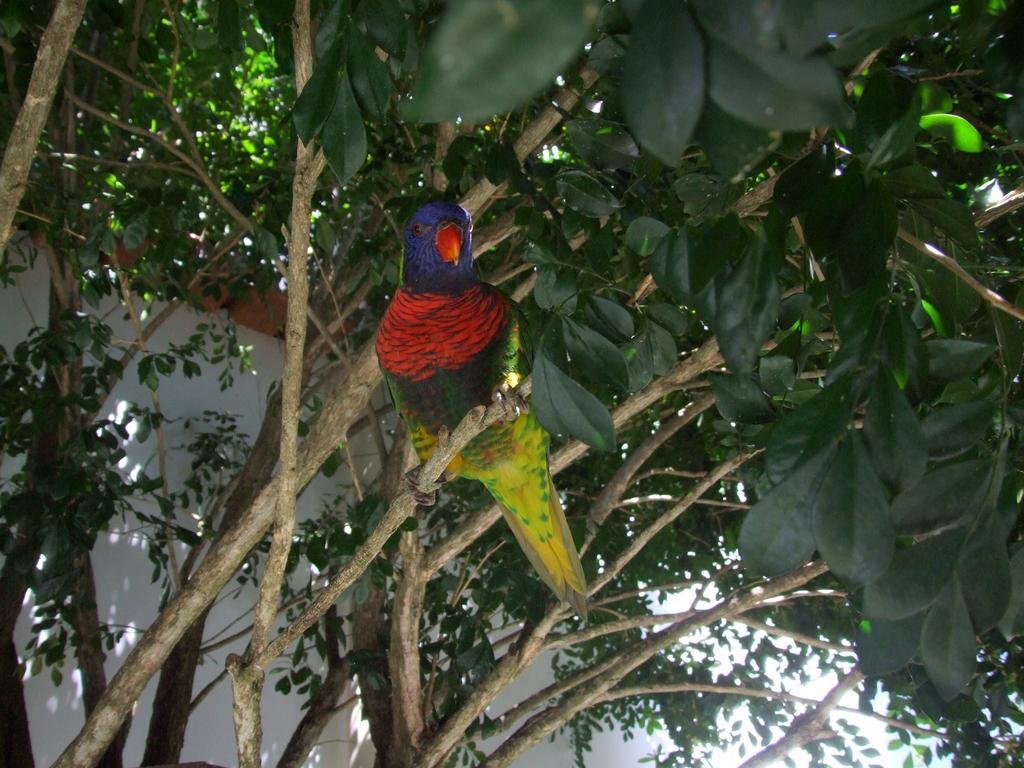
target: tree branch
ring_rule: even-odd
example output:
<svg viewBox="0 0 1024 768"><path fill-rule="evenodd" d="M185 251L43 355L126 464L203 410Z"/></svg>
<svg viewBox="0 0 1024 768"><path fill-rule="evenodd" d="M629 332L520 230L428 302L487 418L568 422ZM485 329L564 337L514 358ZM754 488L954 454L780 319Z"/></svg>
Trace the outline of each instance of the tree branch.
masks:
<svg viewBox="0 0 1024 768"><path fill-rule="evenodd" d="M901 227L898 231L898 237L910 245L916 250L935 261L941 266L950 271L982 298L985 302L1005 313L1019 320L1024 320L1024 310L982 284L965 270L956 260L944 253L931 243L925 243Z"/></svg>
<svg viewBox="0 0 1024 768"><path fill-rule="evenodd" d="M591 583L588 594L594 595L612 580L618 576L625 567L657 534L700 500L702 496L722 479L759 454L759 450L737 455L721 463L704 478L698 481L682 500L661 515L638 535L631 538L628 547Z"/></svg>
<svg viewBox="0 0 1024 768"><path fill-rule="evenodd" d="M580 553L587 551L597 531L633 480L639 470L663 444L707 409L714 403L714 396L708 392L700 395L680 412L662 424L655 433L647 437L641 445L630 454L604 487L592 505L588 514L588 534Z"/></svg>
<svg viewBox="0 0 1024 768"><path fill-rule="evenodd" d="M578 92L566 87L558 90L553 98L553 104L546 107L525 129L514 143L513 148L518 161L522 163L541 143L563 118L564 114L574 109L582 94L592 86L598 78L597 72L584 66L580 73L583 88ZM482 212L491 199L506 188L506 183L496 185L482 177L459 202L474 215Z"/></svg>
<svg viewBox="0 0 1024 768"><path fill-rule="evenodd" d="M40 42L36 59L26 94L7 140L2 164L0 168L0 249L6 246L11 234L16 209L22 199L37 145L48 114L67 55L83 16L87 0L58 0Z"/></svg>
<svg viewBox="0 0 1024 768"><path fill-rule="evenodd" d="M282 376L280 459L273 535L255 609L252 637L243 664L227 664L233 676L235 725L240 768L261 768L262 728L260 713L265 664L252 663L266 649L276 618L294 531L298 478L298 429L301 413L301 397L309 297L308 262L312 197L326 162L313 146L299 141L297 145L296 166L292 186L292 204L290 220L285 361ZM311 74L313 57L309 0L296 0L293 15L293 39L297 98Z"/></svg>
<svg viewBox="0 0 1024 768"><path fill-rule="evenodd" d="M558 704L540 712L529 719L482 764L490 768L504 768L526 751L602 696L627 675L692 632L728 617L751 609L766 597L787 592L814 579L829 570L823 562L816 561L788 574L761 582L745 592L734 596L711 608L696 611L690 616L649 637L643 642L620 651L610 661L602 673L588 679Z"/></svg>
<svg viewBox="0 0 1024 768"><path fill-rule="evenodd" d="M682 388L706 372L723 363L716 340L712 337L684 359L680 360L668 374L651 382L612 411L612 420L615 428L620 429L637 415L670 393ZM426 554L425 567L432 574L470 545L502 516L498 505L490 505L464 520L450 534L430 548ZM574 439L550 456L549 465L552 475L556 475L586 454L590 448L584 443Z"/></svg>
<svg viewBox="0 0 1024 768"><path fill-rule="evenodd" d="M626 687L612 689L596 704L630 697L644 697L689 692L722 695L735 695L781 701L812 706L821 704L818 700L786 693L745 686L680 682ZM924 737L944 740L948 739L948 735L942 732L922 727L916 724L903 721L876 712L838 705L834 710L864 716L881 722L893 728L907 731Z"/></svg>
<svg viewBox="0 0 1024 768"><path fill-rule="evenodd" d="M420 622L427 579L423 566L423 552L417 532L401 533L400 548L402 559L401 575L397 579L396 590L391 612L391 634L389 656L389 669L392 688L392 707L397 765L412 768L416 763L416 757L422 747L425 729L423 714L419 643Z"/></svg>
<svg viewBox="0 0 1024 768"><path fill-rule="evenodd" d="M789 639L797 643L825 650L846 654L856 654L856 649L851 646L846 646L838 643L834 643L802 633L767 624L751 617L745 616L738 616L731 619L735 623L742 624L756 630L775 636Z"/></svg>
<svg viewBox="0 0 1024 768"><path fill-rule="evenodd" d="M839 704L840 700L846 693L855 689L865 677L858 668L848 672L815 708L795 719L786 735L780 740L743 763L741 768L760 768L773 765L786 757L789 753L810 743L833 735L827 725L830 714Z"/></svg>
<svg viewBox="0 0 1024 768"><path fill-rule="evenodd" d="M410 491L405 491L392 501L384 516L348 564L331 583L317 593L304 611L268 645L267 649L257 657L257 663L264 666L282 654L365 570L402 523L415 512L415 501ZM421 466L419 490L427 492L438 489L437 481L450 462L469 442L504 415L504 408L497 403L485 408L479 406L469 411L450 435L442 435L431 457ZM519 386L520 393L528 396L533 382L527 377Z"/></svg>

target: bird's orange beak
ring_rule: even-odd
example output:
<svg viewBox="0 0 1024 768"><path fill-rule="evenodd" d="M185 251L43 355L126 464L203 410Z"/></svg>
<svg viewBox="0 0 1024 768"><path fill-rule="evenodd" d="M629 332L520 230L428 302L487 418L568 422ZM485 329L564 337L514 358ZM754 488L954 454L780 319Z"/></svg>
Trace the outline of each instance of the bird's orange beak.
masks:
<svg viewBox="0 0 1024 768"><path fill-rule="evenodd" d="M435 239L437 250L442 259L457 266L462 246L462 231L455 223L447 222L439 226L436 232Z"/></svg>

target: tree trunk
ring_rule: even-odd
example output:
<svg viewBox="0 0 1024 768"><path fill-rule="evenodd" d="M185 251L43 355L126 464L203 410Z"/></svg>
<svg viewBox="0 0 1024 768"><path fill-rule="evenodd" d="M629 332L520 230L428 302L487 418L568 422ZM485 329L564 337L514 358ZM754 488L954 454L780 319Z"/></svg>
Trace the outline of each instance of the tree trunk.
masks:
<svg viewBox="0 0 1024 768"><path fill-rule="evenodd" d="M159 765L175 763L179 760L191 711L191 704L195 673L201 655L200 651L208 610L191 626L173 650L162 668L150 718L142 766Z"/></svg>
<svg viewBox="0 0 1024 768"><path fill-rule="evenodd" d="M13 549L6 558L0 577L0 713L4 726L0 730L0 768L30 768L34 765L22 679L19 670L19 659L14 633L28 587L27 572L34 567L39 555L40 545L39 521L27 517L19 524ZM62 447L80 427L81 414L76 407L58 406L63 392L79 391L80 361L47 367L43 385L48 393L46 411L33 415L39 427L26 458L26 491L33 492L40 484L38 478L51 477L58 472ZM51 273L48 326L50 331L60 332L62 312L67 308L77 307L78 298L75 283L55 253L48 252Z"/></svg>
<svg viewBox="0 0 1024 768"><path fill-rule="evenodd" d="M179 761L190 714L195 672L202 655L201 650L206 621L209 615L209 607L190 627L171 653L161 670L146 741L143 765L173 764ZM227 500L221 529L229 529L252 503L257 493L270 476L278 458L280 423L280 391L270 401L255 444L246 461L234 490Z"/></svg>
<svg viewBox="0 0 1024 768"><path fill-rule="evenodd" d="M13 632L24 598L27 586L24 578L17 572L16 563L20 558L17 552L13 552L7 557L0 575L0 720L4 724L0 729L0 768L33 768L34 764L22 679L19 669L19 660Z"/></svg>
<svg viewBox="0 0 1024 768"><path fill-rule="evenodd" d="M352 617L354 651L372 651L375 655L373 670L380 680L390 680L387 653L389 646L389 629L385 609L387 605L386 593L370 583L367 601L354 607ZM390 688L377 689L366 679L360 679L360 695L363 713L369 722L371 739L375 747L377 768L393 768L399 755L395 748L395 733ZM380 484L381 494L387 501L397 494L401 487L409 432L400 424L382 470Z"/></svg>
<svg viewBox="0 0 1024 768"><path fill-rule="evenodd" d="M385 612L386 598L384 591L370 584L368 597L364 603L355 607L353 613L353 651L372 651L375 655L372 667L380 680L388 680L388 669L386 651L388 644L388 632ZM368 679L360 679L360 694L363 713L369 723L371 739L375 747L377 768L391 768L394 764L393 748L394 744L394 735L390 692L388 688L377 690Z"/></svg>
<svg viewBox="0 0 1024 768"><path fill-rule="evenodd" d="M278 762L277 768L302 768L311 750L315 747L330 719L336 714L340 697L346 688L349 680L349 671L347 661L339 654L339 639L337 629L338 616L336 608L332 607L325 615L324 626L327 650L328 669L322 684L311 698L308 709L293 733Z"/></svg>
<svg viewBox="0 0 1024 768"><path fill-rule="evenodd" d="M77 649L78 666L82 676L84 706L87 717L106 690L107 680L104 667L105 657L102 647L97 605L94 574L90 555L86 552L79 556L76 564L79 572L74 605L72 609L74 627L79 636L79 645ZM129 717L98 764L98 768L122 768L122 754L131 721Z"/></svg>

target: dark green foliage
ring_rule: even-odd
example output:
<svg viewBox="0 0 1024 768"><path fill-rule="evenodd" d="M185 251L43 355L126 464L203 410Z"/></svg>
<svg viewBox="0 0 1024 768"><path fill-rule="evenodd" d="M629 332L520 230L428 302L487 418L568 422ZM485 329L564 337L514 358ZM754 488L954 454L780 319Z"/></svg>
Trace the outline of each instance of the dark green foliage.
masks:
<svg viewBox="0 0 1024 768"><path fill-rule="evenodd" d="M169 302L231 311L251 301L268 303L280 280L296 141L313 142L329 163L313 198L313 309L342 332L335 340L346 357L368 342L398 281L399 235L412 210L431 199L459 200L484 180L500 189L476 215L475 236L501 235L479 259L481 274L520 294L536 415L553 435L553 453L577 438L593 448L554 478L578 544L585 540L589 508L627 458L697 396L710 393L715 404L654 452L593 536L583 562L592 581L713 468L739 455L755 454L662 530L596 597L586 629L749 593L762 580L820 557L831 569L800 592L753 609L745 617L795 637L810 636L852 649L841 653L756 631L730 619L712 623L635 669L620 686L698 684L720 688L613 698L585 710L568 724L581 765L597 733L615 723L632 735L658 731L670 740L657 765L711 764L723 743L758 750L794 723L792 704L725 692L732 686L785 690L858 665L869 676L860 703L913 724L949 734L942 743L894 730L893 748L973 766L1010 766L1020 752L1024 545L1021 523L1024 325L985 289L1023 305L1020 210L975 220L1021 180L1024 126L1024 10L1019 2L674 0L338 0L313 3L316 65L300 96L294 92L289 0L222 1L174 5L174 26L148 3L134 65L124 6L90 2L78 46L97 45L107 63L169 93L187 136L156 93L135 90L79 56L65 85L100 111L152 131L191 158L193 141L208 180L151 139L84 113L75 118L73 146L63 134L64 102L44 133L18 221L52 244L72 271L84 309L0 352L0 444L5 457L27 457L50 425L75 409L83 416L43 483L14 461L0 488L3 556L27 575L42 607L25 664L57 675L77 640L66 619L75 559L122 516L140 529L164 596L172 592L165 542L196 547L220 524L208 512L238 475L252 442L227 413L207 413L186 423L187 477L166 493L152 463L132 480L117 468L129 441L151 446L158 427L176 417L136 403L116 419L100 418L111 386L123 375L156 393L176 378L215 372L226 387L249 365L244 338L221 310L194 335L120 363L129 344L95 318L114 305L124 313L112 254L131 251L124 275L148 318ZM543 619L549 594L528 571L508 528L496 524L467 546L425 584L419 648L428 735L437 733L504 656L520 626ZM370 471L358 501L346 473L351 445L339 442L320 471L339 486L295 532L288 617L308 604L315 578L347 564L386 510ZM389 694L386 646L353 651L343 615L330 635L319 623L295 646L275 684L281 692L310 698L324 681L312 671L332 652L344 653L363 690ZM0 27L16 52L1 74L5 116L16 114L11 94L26 92L45 3L32 1L0 7ZM454 482L404 526L430 551L489 502L476 483ZM640 646L654 632L649 623L561 647L551 664L561 678ZM339 605L379 600L388 618L402 561L394 539ZM811 764L885 764L839 715L830 724L839 735L808 747ZM305 438L345 364L332 349L311 368L300 434ZM474 722L452 762L481 762L485 737L510 735L493 711ZM40 256L9 251L0 262L0 283L11 287ZM81 363L75 390L57 399L45 371ZM17 526L42 511L32 550L16 543ZM236 575L244 584L256 580L266 541ZM551 107L556 89L581 96L573 107ZM613 423L612 414L639 393L644 403ZM956 260L978 285L947 269L937 252ZM569 617L554 632L565 635L585 626ZM389 423L377 412L352 430ZM103 627L107 648L120 630ZM0 118L0 143L13 121Z"/></svg>

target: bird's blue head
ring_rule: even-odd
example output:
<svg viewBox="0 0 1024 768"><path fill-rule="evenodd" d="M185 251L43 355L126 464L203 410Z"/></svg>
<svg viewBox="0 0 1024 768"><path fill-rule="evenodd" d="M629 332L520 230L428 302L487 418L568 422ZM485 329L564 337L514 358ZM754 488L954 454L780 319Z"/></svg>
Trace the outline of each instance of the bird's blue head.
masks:
<svg viewBox="0 0 1024 768"><path fill-rule="evenodd" d="M472 252L471 234L472 222L469 212L459 205L445 202L431 202L418 209L406 227L401 283L415 292L458 293L478 280Z"/></svg>

